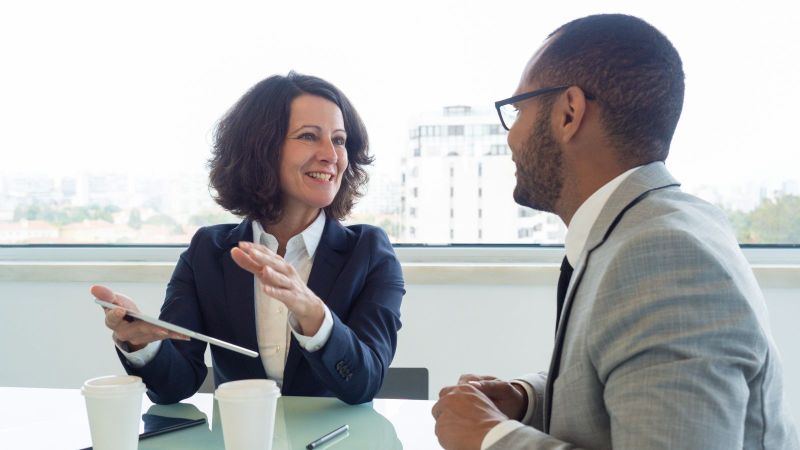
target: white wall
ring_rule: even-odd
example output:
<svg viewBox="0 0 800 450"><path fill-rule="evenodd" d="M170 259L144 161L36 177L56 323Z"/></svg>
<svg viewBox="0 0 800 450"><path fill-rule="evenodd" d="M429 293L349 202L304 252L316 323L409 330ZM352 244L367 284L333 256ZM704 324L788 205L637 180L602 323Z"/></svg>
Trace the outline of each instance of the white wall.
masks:
<svg viewBox="0 0 800 450"><path fill-rule="evenodd" d="M477 267L476 276L469 266L425 265L403 263L408 285L402 309L403 328L400 332L399 345L393 365L400 367L427 367L430 372L431 397L435 399L440 388L455 382L461 373L491 374L505 378L528 372L547 369L554 331L556 267L554 263L532 270L523 266ZM12 281L17 276L0 266L0 299L0 386L61 387L77 388L87 378L122 371L111 344L109 331L104 327L100 308L93 304L88 293L89 281ZM800 314L800 269L766 270L755 270L765 292L770 312L774 337L782 353L785 370L786 395L792 410L800 414L800 349L796 344L796 319ZM164 281L150 280L142 282L106 281L115 289L126 293L138 301L142 310L155 316L163 297ZM55 279L67 277L58 266L49 269ZM143 278L167 278L169 271L166 266L158 275L148 275ZM436 279L446 280L449 284L437 284ZM86 279L91 275L78 275L73 278ZM121 278L112 272L108 279ZM464 282L453 283L454 278Z"/></svg>

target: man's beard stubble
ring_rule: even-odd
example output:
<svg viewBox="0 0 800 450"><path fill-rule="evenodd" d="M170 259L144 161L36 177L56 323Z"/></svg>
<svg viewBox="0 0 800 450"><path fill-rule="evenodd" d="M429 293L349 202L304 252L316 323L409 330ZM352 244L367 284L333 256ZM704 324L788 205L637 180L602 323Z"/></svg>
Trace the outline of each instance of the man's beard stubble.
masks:
<svg viewBox="0 0 800 450"><path fill-rule="evenodd" d="M542 211L549 212L555 212L555 206L563 187L562 158L561 150L553 136L550 125L550 106L541 110L537 116L536 123L522 150L516 157L517 175L517 182L514 192L514 199L518 204Z"/></svg>

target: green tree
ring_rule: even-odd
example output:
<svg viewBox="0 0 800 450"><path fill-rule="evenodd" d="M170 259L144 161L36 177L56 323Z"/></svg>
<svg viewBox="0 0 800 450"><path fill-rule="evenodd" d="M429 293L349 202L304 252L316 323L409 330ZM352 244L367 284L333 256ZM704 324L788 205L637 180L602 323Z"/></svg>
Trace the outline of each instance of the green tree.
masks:
<svg viewBox="0 0 800 450"><path fill-rule="evenodd" d="M165 214L157 214L148 218L145 223L149 225L164 225L173 226L178 223L170 216Z"/></svg>
<svg viewBox="0 0 800 450"><path fill-rule="evenodd" d="M129 217L128 224L129 228L130 227L137 230L141 228L143 222L141 216L139 209L135 208L131 210Z"/></svg>
<svg viewBox="0 0 800 450"><path fill-rule="evenodd" d="M800 243L800 196L792 195L783 195L773 199L766 199L748 215L750 224L749 231L755 243L775 244Z"/></svg>
<svg viewBox="0 0 800 450"><path fill-rule="evenodd" d="M189 224L196 226L205 226L223 223L234 223L239 221L240 219L226 211L205 210L193 215L189 219Z"/></svg>
<svg viewBox="0 0 800 450"><path fill-rule="evenodd" d="M750 215L744 211L724 209L734 230L739 243L754 243L755 238L751 233Z"/></svg>

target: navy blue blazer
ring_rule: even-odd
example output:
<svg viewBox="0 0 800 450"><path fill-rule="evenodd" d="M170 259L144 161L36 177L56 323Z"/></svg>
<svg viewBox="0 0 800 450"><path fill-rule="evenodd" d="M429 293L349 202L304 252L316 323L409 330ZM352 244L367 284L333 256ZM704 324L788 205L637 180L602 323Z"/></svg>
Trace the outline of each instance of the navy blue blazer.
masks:
<svg viewBox="0 0 800 450"><path fill-rule="evenodd" d="M308 282L309 288L325 302L332 314L333 328L327 343L315 352L306 352L292 335L284 373L283 395L314 396L335 396L351 405L372 400L380 388L396 349L397 332L400 328L400 304L405 291L400 264L385 233L379 228L367 225L342 226L339 222L327 217ZM188 249L182 253L167 288L165 303L161 307L160 319L257 351L253 275L238 266L231 258L230 251L240 241L253 241L252 222L245 219L240 225L230 224L201 228L194 236ZM206 343L199 341L164 340L155 358L142 368L134 368L120 353L120 358L128 373L142 377L152 401L161 404L175 403L196 393L208 373L204 358ZM261 359L248 357L214 346L210 346L216 384L239 379L267 378Z"/></svg>

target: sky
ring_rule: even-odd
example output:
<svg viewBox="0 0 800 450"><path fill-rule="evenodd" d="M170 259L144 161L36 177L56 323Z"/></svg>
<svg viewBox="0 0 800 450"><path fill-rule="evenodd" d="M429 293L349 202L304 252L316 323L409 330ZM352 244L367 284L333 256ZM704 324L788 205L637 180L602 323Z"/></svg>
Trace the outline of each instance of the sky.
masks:
<svg viewBox="0 0 800 450"><path fill-rule="evenodd" d="M458 103L486 107L513 94L525 63L552 30L574 18L598 12L625 12L649 21L669 37L683 58L687 90L684 110L667 165L686 185L730 186L800 180L800 146L796 138L800 100L800 12L795 1L694 2L689 6L676 6L675 2L575 1L569 3L521 1L417 1L389 2L323 1L146 1L135 2L59 1L4 2L0 8L0 147L0 173L72 174L79 172L179 173L204 170L215 121L253 84L272 74L293 70L323 77L343 90L365 119L376 160L375 172L398 176L397 165L407 146L409 124L419 113Z"/></svg>

